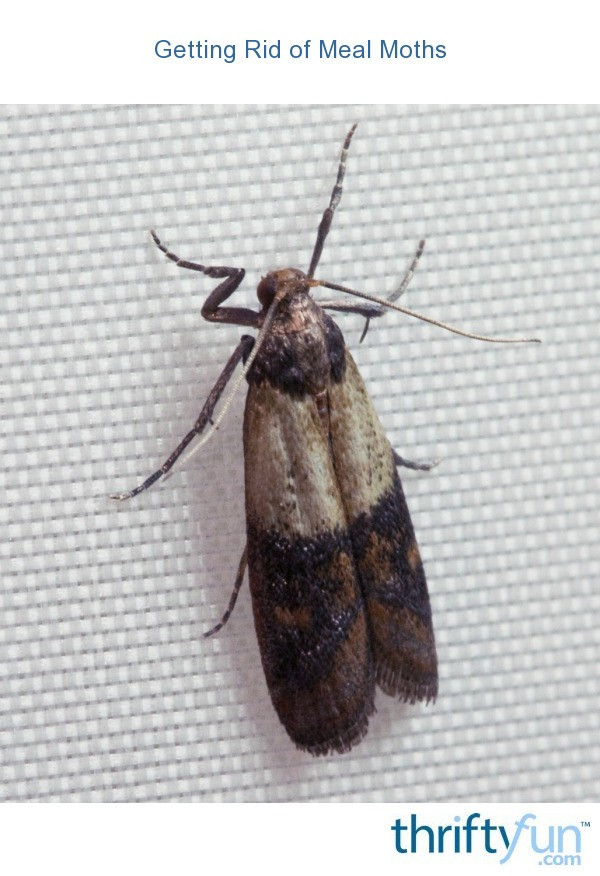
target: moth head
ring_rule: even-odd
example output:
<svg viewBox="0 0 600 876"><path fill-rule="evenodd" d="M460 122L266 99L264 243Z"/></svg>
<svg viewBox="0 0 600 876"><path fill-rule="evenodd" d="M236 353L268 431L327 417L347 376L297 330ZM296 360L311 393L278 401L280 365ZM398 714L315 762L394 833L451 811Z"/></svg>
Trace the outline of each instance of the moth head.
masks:
<svg viewBox="0 0 600 876"><path fill-rule="evenodd" d="M302 271L292 268L285 268L272 271L262 278L257 288L257 296L263 307L268 308L276 297L281 300L287 297L300 294L308 294L310 288L313 283Z"/></svg>

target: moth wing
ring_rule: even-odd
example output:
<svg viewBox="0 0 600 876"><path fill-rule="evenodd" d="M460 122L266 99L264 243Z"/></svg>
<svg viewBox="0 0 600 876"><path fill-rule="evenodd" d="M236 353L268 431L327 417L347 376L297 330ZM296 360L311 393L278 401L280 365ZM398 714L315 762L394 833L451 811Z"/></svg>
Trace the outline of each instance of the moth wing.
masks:
<svg viewBox="0 0 600 876"><path fill-rule="evenodd" d="M373 706L375 681L365 607L353 555L353 549L329 444L329 439L312 395L296 398L266 382L250 383L244 418L244 449L249 577L255 624L265 676L273 703L283 725L296 745L315 754L347 750L364 736Z"/></svg>
<svg viewBox="0 0 600 876"><path fill-rule="evenodd" d="M346 370L341 382L332 384L329 391L331 443L337 479L348 521L353 553L367 610L377 683L387 693L410 702L435 699L437 692L437 662L430 604L425 576L412 524L390 445L359 372L350 354L346 350Z"/></svg>

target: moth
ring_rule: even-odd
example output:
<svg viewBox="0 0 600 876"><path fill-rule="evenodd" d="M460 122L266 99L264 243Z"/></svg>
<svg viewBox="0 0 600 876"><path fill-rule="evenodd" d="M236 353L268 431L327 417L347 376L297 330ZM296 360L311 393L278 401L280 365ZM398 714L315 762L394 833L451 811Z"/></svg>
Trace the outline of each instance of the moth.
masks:
<svg viewBox="0 0 600 876"><path fill-rule="evenodd" d="M409 283L424 246L421 240L410 268L396 291L384 299L314 278L341 194L348 150L355 128L353 124L344 141L333 193L320 222L308 272L288 267L266 273L257 286L258 310L224 305L245 278L242 268L206 266L177 257L151 232L156 245L174 264L220 281L201 307L204 319L257 329L258 338L243 335L211 392L195 424L160 469L131 491L112 495L121 501L137 495L167 473L192 441L202 435L194 450L202 446L220 424L241 381L248 382L243 428L247 538L229 605L220 622L205 635L214 635L231 615L247 566L256 632L268 689L279 719L297 747L314 755L348 751L364 737L373 711L376 687L404 702L433 701L438 692L438 671L431 608L423 566L397 468L430 469L432 464L406 461L392 448L341 332L327 310L356 313L366 318L364 336L371 320L391 308L466 336L495 341L535 340L488 338L459 330L395 304ZM317 302L310 293L319 286L365 298L368 303L342 299ZM240 362L244 365L217 418L212 416L224 390Z"/></svg>

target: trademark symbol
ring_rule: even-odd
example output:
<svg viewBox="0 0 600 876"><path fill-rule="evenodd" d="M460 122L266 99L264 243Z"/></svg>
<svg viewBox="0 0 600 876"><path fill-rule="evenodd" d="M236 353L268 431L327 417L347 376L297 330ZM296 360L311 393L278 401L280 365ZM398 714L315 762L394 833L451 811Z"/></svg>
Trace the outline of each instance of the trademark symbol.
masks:
<svg viewBox="0 0 600 876"><path fill-rule="evenodd" d="M582 820L581 822L581 826L584 827L590 827L591 823L591 822L586 820Z"/></svg>

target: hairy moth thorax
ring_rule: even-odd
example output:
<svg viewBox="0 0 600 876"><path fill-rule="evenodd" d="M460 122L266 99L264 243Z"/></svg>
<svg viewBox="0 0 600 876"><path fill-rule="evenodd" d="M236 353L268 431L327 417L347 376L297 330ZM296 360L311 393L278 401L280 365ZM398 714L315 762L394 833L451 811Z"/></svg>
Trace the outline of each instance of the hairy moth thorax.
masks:
<svg viewBox="0 0 600 876"><path fill-rule="evenodd" d="M266 380L294 397L301 397L307 394L318 395L325 390L330 380L338 382L342 379L345 369L345 346L342 333L331 317L312 299L310 291L314 284L302 271L287 268L271 272L262 279L256 291L265 311L278 299L277 309L268 333L247 376L248 382L258 384Z"/></svg>

